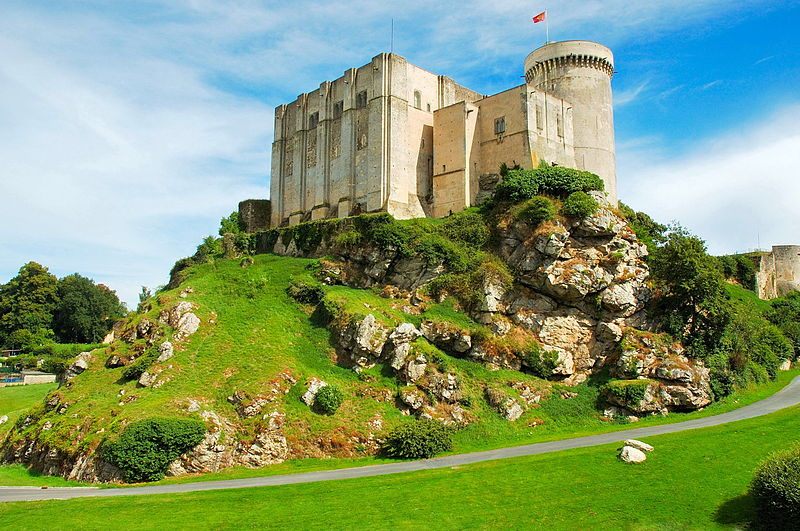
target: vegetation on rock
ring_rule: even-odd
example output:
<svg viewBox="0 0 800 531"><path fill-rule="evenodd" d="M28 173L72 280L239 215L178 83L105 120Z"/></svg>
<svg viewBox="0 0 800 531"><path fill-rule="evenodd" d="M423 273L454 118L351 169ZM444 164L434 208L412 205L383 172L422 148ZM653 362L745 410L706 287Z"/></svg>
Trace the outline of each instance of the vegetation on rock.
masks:
<svg viewBox="0 0 800 531"><path fill-rule="evenodd" d="M104 444L101 451L103 458L121 470L126 481L131 482L155 481L163 478L169 465L183 453L202 442L206 429L203 421L187 419L153 418L133 423L125 428L117 440Z"/></svg>
<svg viewBox="0 0 800 531"><path fill-rule="evenodd" d="M317 392L314 403L315 408L321 412L330 415L335 413L343 403L344 399L344 395L342 391L338 386L332 385L326 385Z"/></svg>

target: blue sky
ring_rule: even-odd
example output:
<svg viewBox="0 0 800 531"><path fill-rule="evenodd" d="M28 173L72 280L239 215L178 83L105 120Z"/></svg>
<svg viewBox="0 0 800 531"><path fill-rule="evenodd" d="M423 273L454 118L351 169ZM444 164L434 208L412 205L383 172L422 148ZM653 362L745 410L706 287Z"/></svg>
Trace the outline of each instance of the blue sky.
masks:
<svg viewBox="0 0 800 531"><path fill-rule="evenodd" d="M545 3L495 0L390 3L360 0L345 3L183 0L53 2L4 0L0 5L0 189L4 223L0 224L0 283L9 279L27 260L38 260L60 276L77 271L115 288L125 301L134 302L140 286L162 285L174 260L192 253L197 243L244 197L267 197L273 107L369 59L389 46L389 19L395 17L394 50L422 67L449 76L482 93L493 93L521 83L523 57L544 41L543 24L533 25L529 18L548 7L551 39L592 39L611 46L618 69L614 82L619 187L622 200L664 221L677 220L707 240L712 253L727 253L800 240L800 1L675 1L570 0Z"/></svg>

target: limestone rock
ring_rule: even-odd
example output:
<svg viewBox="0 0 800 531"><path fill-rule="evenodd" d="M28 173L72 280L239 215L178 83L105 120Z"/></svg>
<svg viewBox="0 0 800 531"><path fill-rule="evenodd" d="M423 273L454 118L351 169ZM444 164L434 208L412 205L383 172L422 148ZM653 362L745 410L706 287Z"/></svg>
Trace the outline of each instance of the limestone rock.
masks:
<svg viewBox="0 0 800 531"><path fill-rule="evenodd" d="M383 349L389 335L389 330L384 326L370 313L360 320L355 320L346 325L339 335L339 343L341 347L350 352L353 361L362 366L372 366L381 357Z"/></svg>
<svg viewBox="0 0 800 531"><path fill-rule="evenodd" d="M469 351L472 347L472 338L468 333L449 323L441 322L428 321L421 322L421 332L427 340L441 349L450 352L458 354L463 354Z"/></svg>
<svg viewBox="0 0 800 531"><path fill-rule="evenodd" d="M633 439L629 439L624 441L624 446L632 447L639 450L643 452L651 452L654 450L653 446L638 440Z"/></svg>
<svg viewBox="0 0 800 531"><path fill-rule="evenodd" d="M400 393L399 397L401 401L413 410L419 410L425 403L425 395L419 390L415 388L402 390Z"/></svg>
<svg viewBox="0 0 800 531"><path fill-rule="evenodd" d="M4 415L0 416L0 425L5 424L7 421L8 423L9 418L7 415Z"/></svg>
<svg viewBox="0 0 800 531"><path fill-rule="evenodd" d="M643 451L632 446L624 446L620 452L619 457L623 462L632 464L636 464L644 462L647 458L646 454Z"/></svg>
<svg viewBox="0 0 800 531"><path fill-rule="evenodd" d="M301 396L301 400L310 407L313 405L318 391L329 384L315 377L313 377L309 380L306 392Z"/></svg>
<svg viewBox="0 0 800 531"><path fill-rule="evenodd" d="M157 373L148 371L144 371L141 375L138 381L138 384L143 387L152 387L155 383L157 379L158 375Z"/></svg>
<svg viewBox="0 0 800 531"><path fill-rule="evenodd" d="M65 381L69 381L89 368L89 362L93 359L91 353L87 352L83 352L77 356L76 360L68 367L64 374Z"/></svg>
<svg viewBox="0 0 800 531"><path fill-rule="evenodd" d="M172 342L166 341L160 345L158 349L159 355L156 361L162 363L170 359L173 355L174 351Z"/></svg>

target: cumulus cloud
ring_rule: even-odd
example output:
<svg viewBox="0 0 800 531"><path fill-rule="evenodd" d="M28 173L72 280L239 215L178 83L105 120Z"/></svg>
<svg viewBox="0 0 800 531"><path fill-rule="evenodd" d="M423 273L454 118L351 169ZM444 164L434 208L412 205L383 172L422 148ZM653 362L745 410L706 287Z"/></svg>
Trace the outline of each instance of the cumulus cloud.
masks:
<svg viewBox="0 0 800 531"><path fill-rule="evenodd" d="M652 141L622 146L618 150L620 198L635 208L647 212L660 221L677 220L707 241L711 252L719 254L752 250L758 247L768 248L772 245L795 243L800 239L800 217L797 212L800 184L797 171L800 166L800 104L786 106L760 122L742 125L734 131L709 140L682 155L665 158Z"/></svg>
<svg viewBox="0 0 800 531"><path fill-rule="evenodd" d="M26 260L39 260L60 275L78 271L115 287L125 300L134 303L139 286L163 284L171 263L192 250L242 198L267 196L273 107L389 48L389 18L395 17L395 50L428 69L441 71L487 94L519 81L521 58L543 40L542 29L529 21L537 6L510 0L468 0L458 3L409 0L399 12L393 4L368 0L339 3L190 0L154 0L146 2L57 2L5 0L0 8L0 188L5 223L0 226L0 282L12 276ZM551 38L592 38L612 44L649 38L715 17L736 17L767 3L759 1L731 7L723 0L643 2L567 0L549 10Z"/></svg>

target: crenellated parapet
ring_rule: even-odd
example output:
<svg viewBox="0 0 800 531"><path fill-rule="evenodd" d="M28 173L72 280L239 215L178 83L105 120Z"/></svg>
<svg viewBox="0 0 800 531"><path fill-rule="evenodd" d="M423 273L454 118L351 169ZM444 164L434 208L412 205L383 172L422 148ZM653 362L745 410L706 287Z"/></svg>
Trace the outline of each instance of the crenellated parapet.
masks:
<svg viewBox="0 0 800 531"><path fill-rule="evenodd" d="M535 63L525 73L526 82L530 84L534 82L538 77L563 68L590 68L595 69L606 74L611 78L614 73L614 64L606 57L593 55L577 54L568 54L570 55L549 58Z"/></svg>

